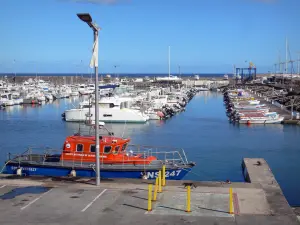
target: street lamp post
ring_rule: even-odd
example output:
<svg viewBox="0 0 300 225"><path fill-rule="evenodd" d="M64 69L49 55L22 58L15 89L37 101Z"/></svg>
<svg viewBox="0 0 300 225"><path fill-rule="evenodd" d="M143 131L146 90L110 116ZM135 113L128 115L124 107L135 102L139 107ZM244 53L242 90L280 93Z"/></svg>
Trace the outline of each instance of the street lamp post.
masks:
<svg viewBox="0 0 300 225"><path fill-rule="evenodd" d="M87 13L79 13L81 14L77 14L77 15L82 21L86 23L92 28L94 36L94 44L93 55L91 63L95 69L95 130L96 150L96 185L99 186L100 184L100 151L99 130L99 102L98 97L99 99L98 92L98 63L98 32L100 29L96 24L92 22L92 17Z"/></svg>

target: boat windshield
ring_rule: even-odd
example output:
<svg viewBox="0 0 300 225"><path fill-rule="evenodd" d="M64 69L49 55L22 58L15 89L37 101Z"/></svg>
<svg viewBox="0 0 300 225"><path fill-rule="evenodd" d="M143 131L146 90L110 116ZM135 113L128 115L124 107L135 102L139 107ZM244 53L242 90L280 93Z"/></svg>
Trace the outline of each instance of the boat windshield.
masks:
<svg viewBox="0 0 300 225"><path fill-rule="evenodd" d="M122 151L125 151L126 147L127 147L127 143L125 143L122 147Z"/></svg>
<svg viewBox="0 0 300 225"><path fill-rule="evenodd" d="M114 154L118 154L120 147L121 146L115 146L115 147L112 153Z"/></svg>

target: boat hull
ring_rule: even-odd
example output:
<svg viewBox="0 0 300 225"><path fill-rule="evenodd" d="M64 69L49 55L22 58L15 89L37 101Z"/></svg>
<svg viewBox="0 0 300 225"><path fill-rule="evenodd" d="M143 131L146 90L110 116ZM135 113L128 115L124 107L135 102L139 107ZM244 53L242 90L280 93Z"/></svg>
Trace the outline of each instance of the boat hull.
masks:
<svg viewBox="0 0 300 225"><path fill-rule="evenodd" d="M250 124L248 123L253 124L281 124L283 120L283 118L278 118L280 119L269 120L271 119L264 119L266 120L261 119L257 120L259 119L255 120L256 119L248 120L239 120L239 123L242 124Z"/></svg>
<svg viewBox="0 0 300 225"><path fill-rule="evenodd" d="M103 108L99 109L99 121L105 122L118 123L146 123L149 119L149 117L133 110L129 109L124 109L120 110L116 109L110 109ZM89 109L75 109L65 110L65 120L68 122L83 122L87 120L87 116L86 116L89 112L94 112L94 108ZM92 114L91 120L95 120L93 113Z"/></svg>
<svg viewBox="0 0 300 225"><path fill-rule="evenodd" d="M22 164L21 162L20 167L22 171L22 175L27 176L43 176L60 177L69 176L73 168L76 172L76 176L81 177L95 177L96 174L93 168L89 168L75 167L76 168L59 166L40 165ZM101 178L105 179L114 178L122 178L141 179L143 175L144 170L130 169L122 169L124 170L116 169L117 170L111 169L100 169L100 174ZM166 169L166 179L171 180L181 180L192 168L175 168L173 169ZM16 174L16 172L19 167L19 163L12 163L8 162L5 167L4 174ZM148 179L155 179L158 175L158 169L150 169L145 171Z"/></svg>

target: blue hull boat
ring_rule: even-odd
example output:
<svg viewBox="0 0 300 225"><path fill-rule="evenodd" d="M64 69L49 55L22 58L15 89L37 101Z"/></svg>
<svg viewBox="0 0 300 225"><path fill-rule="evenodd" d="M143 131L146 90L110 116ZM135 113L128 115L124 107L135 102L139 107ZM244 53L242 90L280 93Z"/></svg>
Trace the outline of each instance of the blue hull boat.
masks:
<svg viewBox="0 0 300 225"><path fill-rule="evenodd" d="M19 163L8 162L5 167L4 174L16 174L18 168L20 168L23 176L43 176L60 177L64 177L69 176L73 168L76 172L76 176L81 177L95 177L96 175L94 168L70 167L60 166L38 165L23 164L23 162L19 167ZM100 176L105 179L112 178L126 178L141 179L145 174L148 179L155 179L158 175L158 170L150 169L146 171L137 169L138 170L128 169L110 169L100 168ZM181 167L173 169L166 169L166 174L165 172L166 179L171 180L181 180L192 168L179 168Z"/></svg>

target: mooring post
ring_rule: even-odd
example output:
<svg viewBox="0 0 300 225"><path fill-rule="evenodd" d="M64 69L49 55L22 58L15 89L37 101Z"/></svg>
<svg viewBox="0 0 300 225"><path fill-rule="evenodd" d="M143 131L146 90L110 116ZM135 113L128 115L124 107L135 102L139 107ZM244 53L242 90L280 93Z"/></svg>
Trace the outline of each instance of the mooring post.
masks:
<svg viewBox="0 0 300 225"><path fill-rule="evenodd" d="M148 207L147 211L152 211L152 184L148 184Z"/></svg>
<svg viewBox="0 0 300 225"><path fill-rule="evenodd" d="M158 181L158 193L161 193L162 191L162 174L161 170L159 170Z"/></svg>
<svg viewBox="0 0 300 225"><path fill-rule="evenodd" d="M232 187L230 187L229 190L229 212L230 214L234 214L233 203L233 198Z"/></svg>
<svg viewBox="0 0 300 225"><path fill-rule="evenodd" d="M163 165L162 170L162 186L165 186L166 184L166 167L167 166Z"/></svg>
<svg viewBox="0 0 300 225"><path fill-rule="evenodd" d="M192 185L194 187L196 187L193 182L186 182L182 184L187 188L187 192L186 207L186 212L190 213L191 211L191 189Z"/></svg>
<svg viewBox="0 0 300 225"><path fill-rule="evenodd" d="M157 199L158 185L158 181L159 183L158 179L160 178L157 177L155 181L155 185L154 192L153 201L156 201Z"/></svg>

